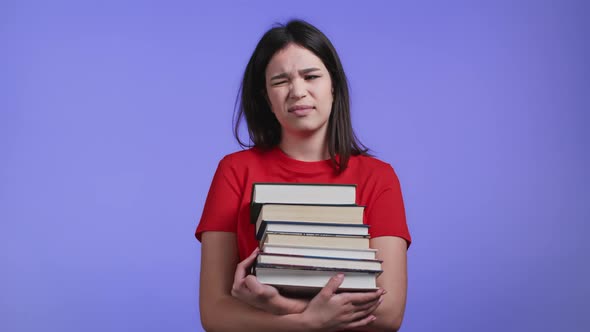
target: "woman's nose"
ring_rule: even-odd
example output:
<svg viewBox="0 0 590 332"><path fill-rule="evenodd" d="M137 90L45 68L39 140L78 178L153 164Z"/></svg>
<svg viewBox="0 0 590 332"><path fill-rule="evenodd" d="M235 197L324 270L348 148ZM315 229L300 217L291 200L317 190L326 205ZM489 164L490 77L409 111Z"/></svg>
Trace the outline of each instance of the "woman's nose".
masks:
<svg viewBox="0 0 590 332"><path fill-rule="evenodd" d="M306 96L306 92L305 83L300 80L295 80L291 83L290 92L290 97L294 99L300 99Z"/></svg>

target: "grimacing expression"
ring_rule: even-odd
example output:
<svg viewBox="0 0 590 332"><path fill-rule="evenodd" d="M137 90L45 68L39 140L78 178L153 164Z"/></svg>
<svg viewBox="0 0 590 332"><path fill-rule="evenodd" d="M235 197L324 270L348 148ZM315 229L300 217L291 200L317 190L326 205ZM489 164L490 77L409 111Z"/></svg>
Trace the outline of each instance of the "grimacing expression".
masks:
<svg viewBox="0 0 590 332"><path fill-rule="evenodd" d="M267 97L271 109L281 126L284 134L296 136L309 136L317 134L324 135L327 131L328 122L332 108L333 94L331 78L329 73L321 59L304 47L291 43L273 55L266 68L265 76Z"/></svg>

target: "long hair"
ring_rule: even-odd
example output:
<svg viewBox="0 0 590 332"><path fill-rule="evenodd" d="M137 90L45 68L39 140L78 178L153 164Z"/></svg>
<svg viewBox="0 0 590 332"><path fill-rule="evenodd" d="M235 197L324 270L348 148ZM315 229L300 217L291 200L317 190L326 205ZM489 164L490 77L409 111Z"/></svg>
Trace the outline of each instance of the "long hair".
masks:
<svg viewBox="0 0 590 332"><path fill-rule="evenodd" d="M328 151L332 162L337 172L341 172L346 169L351 155L368 155L369 149L360 142L352 128L350 113L349 89L346 76L337 52L327 37L315 27L303 20L291 20L285 25L278 25L266 32L258 43L246 67L234 111L234 135L239 144L243 147L256 147L267 149L277 146L281 140L281 128L280 124L272 112L266 96L265 74L266 68L274 54L293 43L307 49L321 59L330 74L334 97L327 131ZM246 119L250 141L254 144L246 144L239 138L239 126L243 117Z"/></svg>

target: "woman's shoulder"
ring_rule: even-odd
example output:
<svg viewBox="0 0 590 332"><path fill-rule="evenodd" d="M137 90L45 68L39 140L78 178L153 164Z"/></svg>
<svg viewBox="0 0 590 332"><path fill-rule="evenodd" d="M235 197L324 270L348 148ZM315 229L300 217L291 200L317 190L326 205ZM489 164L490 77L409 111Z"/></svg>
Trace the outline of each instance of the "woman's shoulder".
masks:
<svg viewBox="0 0 590 332"><path fill-rule="evenodd" d="M259 162L268 159L270 154L269 151L256 147L252 147L246 149L233 152L228 154L224 156L220 162L220 164L226 165L241 166L250 165L253 163Z"/></svg>
<svg viewBox="0 0 590 332"><path fill-rule="evenodd" d="M399 180L397 173L391 164L383 160L373 156L363 155L354 156L354 169L353 174L359 177L376 183L385 185L398 184Z"/></svg>
<svg viewBox="0 0 590 332"><path fill-rule="evenodd" d="M386 172L388 173L394 170L391 164L378 158L374 156L368 155L364 155L360 154L362 155L357 155L352 157L355 163L355 166L368 171L381 173L382 172Z"/></svg>

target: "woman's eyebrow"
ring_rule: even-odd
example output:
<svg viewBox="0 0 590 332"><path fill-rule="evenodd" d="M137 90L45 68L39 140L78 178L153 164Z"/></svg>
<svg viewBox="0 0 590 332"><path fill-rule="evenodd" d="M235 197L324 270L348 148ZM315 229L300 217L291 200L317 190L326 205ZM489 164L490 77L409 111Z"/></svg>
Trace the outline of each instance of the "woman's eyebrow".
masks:
<svg viewBox="0 0 590 332"><path fill-rule="evenodd" d="M314 67L311 68L308 68L300 70L299 73L301 75L307 74L311 72L318 71L321 69ZM280 73L280 74L273 76L272 76L270 80L272 81L272 80L288 78L289 75L286 73Z"/></svg>
<svg viewBox="0 0 590 332"><path fill-rule="evenodd" d="M314 71L318 71L321 69L313 67L311 68L304 69L299 71L300 74L306 74Z"/></svg>
<svg viewBox="0 0 590 332"><path fill-rule="evenodd" d="M271 79L270 80L283 79L288 77L288 74L286 73L282 73L271 77Z"/></svg>

